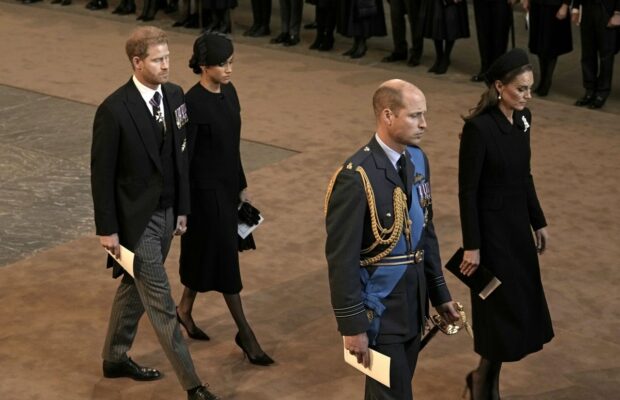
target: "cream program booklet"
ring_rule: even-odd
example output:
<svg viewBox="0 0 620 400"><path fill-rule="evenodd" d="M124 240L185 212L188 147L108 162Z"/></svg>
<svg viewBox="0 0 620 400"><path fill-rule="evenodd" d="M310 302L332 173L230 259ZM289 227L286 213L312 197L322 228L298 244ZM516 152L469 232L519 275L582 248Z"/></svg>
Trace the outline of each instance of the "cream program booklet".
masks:
<svg viewBox="0 0 620 400"><path fill-rule="evenodd" d="M129 250L121 245L120 248L120 258L118 259L115 258L115 261L119 263L131 276L135 278L133 265L134 263L134 253ZM114 255L111 252L106 249L106 250L114 259Z"/></svg>
<svg viewBox="0 0 620 400"><path fill-rule="evenodd" d="M370 364L369 368L366 368L361 364L357 362L357 357L351 354L344 348L344 359L346 363L386 386L390 388L390 357L369 348Z"/></svg>

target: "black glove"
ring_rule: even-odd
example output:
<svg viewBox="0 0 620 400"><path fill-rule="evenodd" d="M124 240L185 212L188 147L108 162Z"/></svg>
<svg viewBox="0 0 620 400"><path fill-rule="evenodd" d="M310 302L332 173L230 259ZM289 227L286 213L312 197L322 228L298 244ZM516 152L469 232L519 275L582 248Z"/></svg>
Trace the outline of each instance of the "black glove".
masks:
<svg viewBox="0 0 620 400"><path fill-rule="evenodd" d="M238 237L238 251L241 252L245 250L249 250L256 249L256 246L253 237L251 233L244 239L239 236Z"/></svg>
<svg viewBox="0 0 620 400"><path fill-rule="evenodd" d="M251 226L258 224L260 217L260 211L247 202L243 202L241 206L238 211L238 217L239 221L248 225Z"/></svg>

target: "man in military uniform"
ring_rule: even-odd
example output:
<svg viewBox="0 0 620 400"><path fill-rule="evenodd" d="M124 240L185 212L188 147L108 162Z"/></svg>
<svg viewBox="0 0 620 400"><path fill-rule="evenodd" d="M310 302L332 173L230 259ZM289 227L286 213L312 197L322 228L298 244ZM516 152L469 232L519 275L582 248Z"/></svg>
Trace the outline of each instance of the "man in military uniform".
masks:
<svg viewBox="0 0 620 400"><path fill-rule="evenodd" d="M377 124L376 133L369 143L350 158L336 174L330 183L326 199L326 222L327 232L326 257L328 262L331 299L339 330L344 337L345 349L357 357L358 363L369 364L368 347L372 348L391 357L390 388L370 378L366 378L365 399L413 399L411 383L419 351L422 329L428 310L428 297L446 322L453 322L459 319L442 274L438 244L432 221L432 203L428 162L419 145L426 129L426 104L424 95L416 86L401 80L390 80L382 84L374 94L373 103Z"/></svg>

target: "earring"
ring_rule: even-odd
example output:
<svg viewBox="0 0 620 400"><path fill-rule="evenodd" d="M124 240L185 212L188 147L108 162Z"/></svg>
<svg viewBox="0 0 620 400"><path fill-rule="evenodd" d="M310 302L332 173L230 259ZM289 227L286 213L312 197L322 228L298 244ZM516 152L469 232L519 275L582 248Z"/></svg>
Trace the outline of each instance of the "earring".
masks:
<svg viewBox="0 0 620 400"><path fill-rule="evenodd" d="M498 96L498 100L501 100L502 98L501 93L499 93Z"/></svg>

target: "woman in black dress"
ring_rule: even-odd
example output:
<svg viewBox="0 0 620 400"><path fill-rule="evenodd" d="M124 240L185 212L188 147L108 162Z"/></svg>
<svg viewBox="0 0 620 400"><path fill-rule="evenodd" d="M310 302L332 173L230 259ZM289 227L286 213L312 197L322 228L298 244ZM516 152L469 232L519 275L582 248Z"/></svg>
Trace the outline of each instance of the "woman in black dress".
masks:
<svg viewBox="0 0 620 400"><path fill-rule="evenodd" d="M387 35L387 31L382 0L339 0L337 24L337 32L346 37L352 37L354 40L353 46L342 54L354 59L361 58L366 54L367 48L367 39L375 36L379 37Z"/></svg>
<svg viewBox="0 0 620 400"><path fill-rule="evenodd" d="M529 12L529 46L530 52L538 56L540 69L540 80L534 92L540 96L547 96L551 86L553 73L556 65L558 56L571 52L573 48L569 14L570 0L522 0L523 8Z"/></svg>
<svg viewBox="0 0 620 400"><path fill-rule="evenodd" d="M459 197L464 253L460 271L470 276L481 263L503 283L484 301L475 294L471 295L475 350L481 357L480 366L466 377L472 400L499 399L499 375L502 362L517 361L529 354L540 350L554 335L550 317L541 281L538 255L546 250L548 237L545 218L537 197L530 169L530 138L531 112L526 108L533 82L532 67L525 52L515 48L496 60L487 71L489 86L478 104L465 119L460 145L459 160Z"/></svg>
<svg viewBox="0 0 620 400"><path fill-rule="evenodd" d="M433 39L436 55L435 63L429 68L428 72L433 72L437 74L445 74L450 64L450 57L455 41L460 38L466 38L470 37L467 4L465 0L425 0L423 4L424 26L423 34L425 38Z"/></svg>
<svg viewBox="0 0 620 400"><path fill-rule="evenodd" d="M247 201L246 182L240 156L240 134L241 122L239 101L231 79L233 56L233 44L226 36L219 34L203 34L194 43L194 51L189 65L196 74L200 74L200 81L186 93L186 102L189 119L188 146L190 165L191 214L188 218L188 229L181 241L180 272L181 282L186 286L177 311L179 321L191 338L202 340L209 340L208 336L195 325L191 313L197 292L217 291L222 293L238 329L235 341L253 364L266 365L273 363L272 359L262 351L244 315L239 293L242 288L239 266L237 224L237 208L241 201Z"/></svg>

